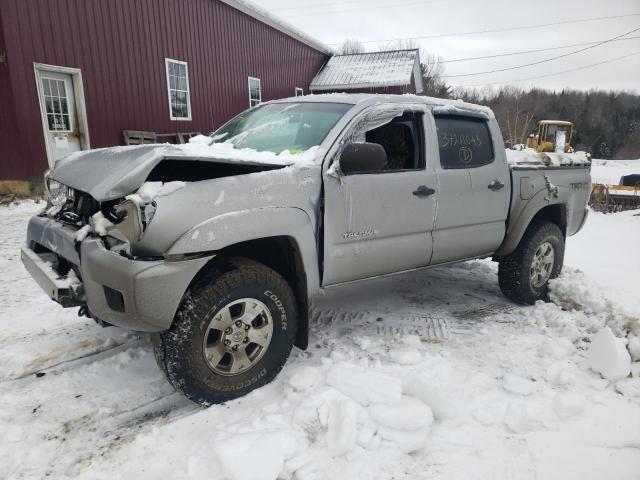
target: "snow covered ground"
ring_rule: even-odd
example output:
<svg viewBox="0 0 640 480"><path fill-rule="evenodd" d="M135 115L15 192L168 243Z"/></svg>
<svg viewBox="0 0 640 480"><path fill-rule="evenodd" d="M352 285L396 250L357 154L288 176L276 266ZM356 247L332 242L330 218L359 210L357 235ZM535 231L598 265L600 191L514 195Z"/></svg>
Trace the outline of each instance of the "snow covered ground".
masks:
<svg viewBox="0 0 640 480"><path fill-rule="evenodd" d="M594 159L592 162L592 167L591 171L593 183L599 183L607 185L618 185L622 176L633 174L640 174L640 160L604 160Z"/></svg>
<svg viewBox="0 0 640 480"><path fill-rule="evenodd" d="M495 263L477 261L364 283L329 292L313 304L310 348L305 352L297 350L275 382L241 399L203 410L173 392L156 367L148 338L113 327L104 329L50 302L23 269L18 255L29 216L41 207L31 202L0 208L0 453L0 478L263 479L572 479L631 479L640 477L640 362L634 362L628 377L629 351L640 361L640 217L633 211L607 215L592 213L583 231L568 240L566 268L553 287L554 303L518 308L499 294ZM609 332L628 337L629 349Z"/></svg>

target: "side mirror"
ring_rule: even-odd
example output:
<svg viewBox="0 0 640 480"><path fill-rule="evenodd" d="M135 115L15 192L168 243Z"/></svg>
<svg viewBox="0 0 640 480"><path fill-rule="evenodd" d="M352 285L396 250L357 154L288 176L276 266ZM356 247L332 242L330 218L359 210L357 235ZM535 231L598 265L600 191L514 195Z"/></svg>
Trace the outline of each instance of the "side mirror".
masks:
<svg viewBox="0 0 640 480"><path fill-rule="evenodd" d="M341 171L346 175L357 173L370 173L382 171L387 163L387 155L384 149L381 145L375 143L355 142L346 145L343 150L339 161Z"/></svg>

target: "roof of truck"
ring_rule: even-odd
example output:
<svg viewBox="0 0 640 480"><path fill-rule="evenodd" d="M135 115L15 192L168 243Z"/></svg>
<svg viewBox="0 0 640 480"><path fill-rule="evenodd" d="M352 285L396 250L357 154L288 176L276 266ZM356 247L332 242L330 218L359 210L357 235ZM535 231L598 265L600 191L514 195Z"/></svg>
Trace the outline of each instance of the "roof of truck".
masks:
<svg viewBox="0 0 640 480"><path fill-rule="evenodd" d="M352 94L346 93L330 93L326 94L313 94L297 97L292 97L270 101L266 103L292 103L315 102L341 103L367 106L379 103L384 104L394 103L413 104L419 103L432 106L435 114L449 114L474 112L483 117L493 117L494 115L490 108L480 105L465 102L461 100L451 100L425 96L409 94L398 95L388 94L381 94L359 93Z"/></svg>

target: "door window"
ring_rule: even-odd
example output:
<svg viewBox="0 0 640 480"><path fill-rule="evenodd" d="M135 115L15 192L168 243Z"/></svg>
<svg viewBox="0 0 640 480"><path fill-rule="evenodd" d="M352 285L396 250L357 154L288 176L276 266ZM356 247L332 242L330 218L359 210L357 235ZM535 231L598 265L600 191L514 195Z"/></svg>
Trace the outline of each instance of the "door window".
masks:
<svg viewBox="0 0 640 480"><path fill-rule="evenodd" d="M493 147L488 126L485 120L472 117L450 116L437 116L435 120L436 124L441 165L443 169L463 169L480 167L491 163L494 159Z"/></svg>
<svg viewBox="0 0 640 480"><path fill-rule="evenodd" d="M43 77L42 80L43 93L46 112L47 123L49 131L71 131L71 120L69 112L69 107L68 94L64 80Z"/></svg>
<svg viewBox="0 0 640 480"><path fill-rule="evenodd" d="M399 117L394 118L391 122L366 132L365 137L366 142L379 144L383 147L387 155L387 163L383 170L388 172L420 169L424 168L422 117L422 113L412 112L406 112Z"/></svg>

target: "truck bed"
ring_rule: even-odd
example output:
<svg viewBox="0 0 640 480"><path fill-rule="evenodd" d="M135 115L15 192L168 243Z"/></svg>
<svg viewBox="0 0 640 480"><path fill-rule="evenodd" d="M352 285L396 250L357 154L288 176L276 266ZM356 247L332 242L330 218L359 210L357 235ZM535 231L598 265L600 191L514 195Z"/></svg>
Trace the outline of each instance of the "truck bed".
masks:
<svg viewBox="0 0 640 480"><path fill-rule="evenodd" d="M586 219L587 213L586 204L591 190L590 165L590 156L584 152L570 153L537 153L531 150L514 151L506 150L512 184L512 188L505 241L498 251L498 255L512 250L516 246L511 244L516 239L520 239L535 212L545 209L545 214L563 220L566 237L578 232Z"/></svg>

